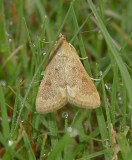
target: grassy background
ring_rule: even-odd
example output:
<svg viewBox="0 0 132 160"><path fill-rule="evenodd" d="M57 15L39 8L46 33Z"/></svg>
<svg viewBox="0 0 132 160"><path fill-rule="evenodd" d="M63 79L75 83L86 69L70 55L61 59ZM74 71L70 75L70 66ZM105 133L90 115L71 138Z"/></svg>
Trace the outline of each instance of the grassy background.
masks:
<svg viewBox="0 0 132 160"><path fill-rule="evenodd" d="M131 13L132 0L121 1L121 0L102 1L82 0L71 1L67 0L50 1L46 0L0 0L0 85L0 156L3 160L12 159L10 160L18 159L23 160L27 159L70 160L74 159L83 160L89 159L106 160L116 159L123 160L132 160L132 150L131 146L132 142L131 130L132 110L132 81L131 77L132 69L132 52L132 42L131 38L132 34L132 11ZM66 106L54 113L44 114L37 114L35 107L36 97L39 85L44 73L43 72L48 60L48 56L53 47L56 40L60 32L65 35L68 41L75 47L78 52L80 57L84 57L88 56L88 59L82 60L87 73L93 78L101 79L94 82L99 92L101 99L101 107L94 110L81 109L76 106Z"/></svg>

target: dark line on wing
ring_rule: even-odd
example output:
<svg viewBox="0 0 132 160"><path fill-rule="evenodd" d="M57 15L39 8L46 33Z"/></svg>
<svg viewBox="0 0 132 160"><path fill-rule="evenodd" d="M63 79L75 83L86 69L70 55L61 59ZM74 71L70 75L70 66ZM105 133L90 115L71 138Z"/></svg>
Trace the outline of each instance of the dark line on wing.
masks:
<svg viewBox="0 0 132 160"><path fill-rule="evenodd" d="M49 64L58 51L62 45L63 43L63 41L61 41L57 48L55 50L52 55L49 59L48 65Z"/></svg>

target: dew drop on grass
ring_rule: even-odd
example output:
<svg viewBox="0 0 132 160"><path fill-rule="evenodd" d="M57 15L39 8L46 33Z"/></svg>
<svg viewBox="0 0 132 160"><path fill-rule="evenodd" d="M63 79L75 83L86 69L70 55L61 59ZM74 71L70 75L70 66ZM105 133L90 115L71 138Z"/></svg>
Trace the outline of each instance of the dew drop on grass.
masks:
<svg viewBox="0 0 132 160"><path fill-rule="evenodd" d="M5 34L8 38L10 35L6 30Z"/></svg>
<svg viewBox="0 0 132 160"><path fill-rule="evenodd" d="M73 127L69 127L68 126L67 131L71 137L74 137L78 135L78 131L77 130L72 128Z"/></svg>
<svg viewBox="0 0 132 160"><path fill-rule="evenodd" d="M43 71L40 73L42 77L43 75L44 77L45 72Z"/></svg>
<svg viewBox="0 0 132 160"><path fill-rule="evenodd" d="M35 49L35 44L34 43L32 44Z"/></svg>
<svg viewBox="0 0 132 160"><path fill-rule="evenodd" d="M46 157L46 153L43 153L42 158Z"/></svg>
<svg viewBox="0 0 132 160"><path fill-rule="evenodd" d="M122 102L122 97L118 97L118 102L120 105L124 102Z"/></svg>
<svg viewBox="0 0 132 160"><path fill-rule="evenodd" d="M46 55L46 52L41 53L44 55Z"/></svg>
<svg viewBox="0 0 132 160"><path fill-rule="evenodd" d="M105 86L107 90L112 90L112 84L110 83L105 83Z"/></svg>
<svg viewBox="0 0 132 160"><path fill-rule="evenodd" d="M98 32L98 39L103 40L104 38L101 32Z"/></svg>
<svg viewBox="0 0 132 160"><path fill-rule="evenodd" d="M11 122L11 118L9 116L7 119L8 122Z"/></svg>
<svg viewBox="0 0 132 160"><path fill-rule="evenodd" d="M110 148L111 146L110 140L109 139L105 139L103 143L105 144L103 145L107 148Z"/></svg>
<svg viewBox="0 0 132 160"><path fill-rule="evenodd" d="M20 77L19 80L20 83L24 80Z"/></svg>
<svg viewBox="0 0 132 160"><path fill-rule="evenodd" d="M10 38L8 40L10 44L12 41L12 39Z"/></svg>
<svg viewBox="0 0 132 160"><path fill-rule="evenodd" d="M24 105L22 101L21 106L22 108Z"/></svg>
<svg viewBox="0 0 132 160"><path fill-rule="evenodd" d="M4 80L0 80L0 83L2 87L5 87L6 85L6 81Z"/></svg>
<svg viewBox="0 0 132 160"><path fill-rule="evenodd" d="M72 127L68 127L67 130L67 132L70 132L68 133L72 132Z"/></svg>
<svg viewBox="0 0 132 160"><path fill-rule="evenodd" d="M125 85L121 82L120 85L121 86Z"/></svg>
<svg viewBox="0 0 132 160"><path fill-rule="evenodd" d="M118 90L117 95L118 97L122 95L121 94Z"/></svg>
<svg viewBox="0 0 132 160"><path fill-rule="evenodd" d="M67 112L63 112L62 115L63 118L66 119L68 118L68 113Z"/></svg>
<svg viewBox="0 0 132 160"><path fill-rule="evenodd" d="M43 24L39 25L42 27L40 28L43 28Z"/></svg>
<svg viewBox="0 0 132 160"><path fill-rule="evenodd" d="M101 79L102 73L102 71L99 71L98 75Z"/></svg>
<svg viewBox="0 0 132 160"><path fill-rule="evenodd" d="M10 21L9 24L12 25L13 25L13 21Z"/></svg>
<svg viewBox="0 0 132 160"><path fill-rule="evenodd" d="M14 143L14 141L12 140L8 140L8 146L12 146Z"/></svg>

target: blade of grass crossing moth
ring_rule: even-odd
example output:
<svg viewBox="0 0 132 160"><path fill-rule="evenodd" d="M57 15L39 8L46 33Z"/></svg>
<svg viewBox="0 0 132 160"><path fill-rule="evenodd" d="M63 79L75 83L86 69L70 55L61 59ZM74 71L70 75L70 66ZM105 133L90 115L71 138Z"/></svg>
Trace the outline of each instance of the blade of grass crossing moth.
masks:
<svg viewBox="0 0 132 160"><path fill-rule="evenodd" d="M78 35L79 43L79 45L81 52L83 58L87 56L84 46L82 38L80 32ZM74 10L73 5L72 6L73 18L75 26L76 32L80 29L79 28L78 24ZM89 62L88 64L88 59L84 59L86 60L83 60L84 65L87 72L88 72L89 76L92 76L90 69Z"/></svg>
<svg viewBox="0 0 132 160"><path fill-rule="evenodd" d="M124 81L124 83L127 89L128 95L129 100L132 107L132 80L126 67L124 64L123 60L122 59L119 54L119 53L115 47L112 41L112 39L109 34L106 28L98 14L96 9L92 1L91 0L87 0L94 14L100 28L103 34L109 48L112 54L115 59L120 71L122 77Z"/></svg>
<svg viewBox="0 0 132 160"><path fill-rule="evenodd" d="M1 110L2 122L2 126L3 134L5 138L8 138L10 134L9 127L8 116L7 111L7 107L5 105L5 99L1 84L0 85L0 102Z"/></svg>
<svg viewBox="0 0 132 160"><path fill-rule="evenodd" d="M35 78L37 75L44 62L45 62L49 55L51 51L54 46L55 42L59 35L64 25L69 14L71 9L71 4L70 6L65 17L63 22L58 31L50 48L48 52L45 56L44 58L38 67L30 83L29 84L29 85L26 92L23 100L20 106L19 114L17 118L15 130L17 129L20 119L20 117L22 113L24 106L25 102L27 98L33 82L34 82ZM74 1L71 2L71 3L72 4Z"/></svg>

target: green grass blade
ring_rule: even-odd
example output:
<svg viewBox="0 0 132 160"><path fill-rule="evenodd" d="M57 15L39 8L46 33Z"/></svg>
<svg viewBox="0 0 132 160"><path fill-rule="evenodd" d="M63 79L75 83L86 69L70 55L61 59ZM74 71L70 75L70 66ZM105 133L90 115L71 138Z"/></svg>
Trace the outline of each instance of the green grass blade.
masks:
<svg viewBox="0 0 132 160"><path fill-rule="evenodd" d="M107 119L108 128L109 134L109 139L112 146L113 147L112 137L111 130L111 122L109 108L108 107L106 93L104 83L103 78L101 79L102 85L103 94L104 98L105 108Z"/></svg>
<svg viewBox="0 0 132 160"><path fill-rule="evenodd" d="M104 117L103 113L101 108L97 108L96 110L96 114L98 122L100 132L102 140L105 142L105 141L109 141L107 132L106 128L107 128ZM107 152L109 153L105 153L105 154L104 157L105 155L105 160L111 160L112 158L112 157L111 153Z"/></svg>
<svg viewBox="0 0 132 160"><path fill-rule="evenodd" d="M126 137L123 133L120 133L116 135L117 142L120 148L121 154L124 160L126 160L128 154L130 150L130 147Z"/></svg>
<svg viewBox="0 0 132 160"><path fill-rule="evenodd" d="M101 155L106 154L112 150L105 149L104 150L96 152L87 156L85 156L81 158L77 159L78 160L86 160L97 157Z"/></svg>
<svg viewBox="0 0 132 160"><path fill-rule="evenodd" d="M36 158L34 154L33 150L31 146L30 141L26 132L25 130L24 133L23 138L27 152L29 159L30 160L36 160Z"/></svg>
<svg viewBox="0 0 132 160"><path fill-rule="evenodd" d="M32 51L34 61L35 59L35 51L33 45L31 41L30 35L28 29L25 19L26 18L23 18L23 22L26 32L26 33L29 43L31 49Z"/></svg>
<svg viewBox="0 0 132 160"><path fill-rule="evenodd" d="M132 160L132 149L131 149L128 154L126 159L128 160Z"/></svg>
<svg viewBox="0 0 132 160"><path fill-rule="evenodd" d="M48 120L47 119L48 127L48 128L51 134L51 136L50 136L52 148L56 148L57 143L58 145L59 134L57 134L58 132L58 130L56 122L54 113L49 113L47 118ZM57 158L56 156L56 160L61 160L62 158L61 154L58 154Z"/></svg>
<svg viewBox="0 0 132 160"><path fill-rule="evenodd" d="M9 125L7 112L7 108L5 104L5 99L4 94L0 83L0 100L1 110L2 122L3 134L5 138L8 138L10 133L9 132Z"/></svg>
<svg viewBox="0 0 132 160"><path fill-rule="evenodd" d="M118 69L117 64L113 64L113 70L114 74L113 81L112 89L111 98L111 105L110 110L112 123L114 124L115 122L115 113L116 99L116 94L118 82L117 79L118 81Z"/></svg>
<svg viewBox="0 0 132 160"><path fill-rule="evenodd" d="M20 87L20 83L16 83L18 84L18 88L16 94L15 102L14 106L13 110L14 108L13 113L13 115L11 127L11 133L10 134L13 139L14 130L16 122L17 110L19 101Z"/></svg>
<svg viewBox="0 0 132 160"><path fill-rule="evenodd" d="M10 55L10 49L8 41L6 34L7 33L6 26L5 14L4 5L4 1L2 0L0 0L0 51L5 59L6 58ZM12 74L13 72L13 67L14 67L12 63L13 62L8 62L8 66L7 64L9 74ZM0 66L0 72L2 75L3 70Z"/></svg>
<svg viewBox="0 0 132 160"><path fill-rule="evenodd" d="M47 159L48 160L55 160L58 155L59 154L63 151L64 147L69 143L70 139L69 135L67 134L66 133L63 137L62 139L61 137L61 139L51 153Z"/></svg>

